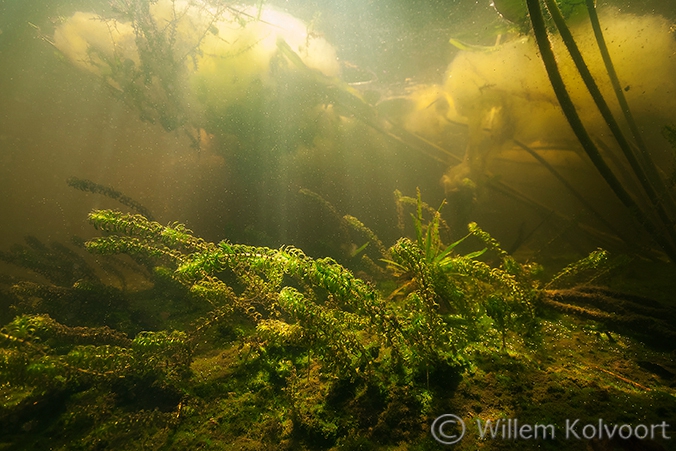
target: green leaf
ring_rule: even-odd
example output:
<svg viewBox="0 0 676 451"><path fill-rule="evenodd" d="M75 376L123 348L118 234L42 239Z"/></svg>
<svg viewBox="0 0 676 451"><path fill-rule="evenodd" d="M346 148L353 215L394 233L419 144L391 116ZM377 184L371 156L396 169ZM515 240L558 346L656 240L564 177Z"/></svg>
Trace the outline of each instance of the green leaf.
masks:
<svg viewBox="0 0 676 451"><path fill-rule="evenodd" d="M464 256L465 258L472 259L480 256L486 252L488 248L484 248L484 249L467 254Z"/></svg>

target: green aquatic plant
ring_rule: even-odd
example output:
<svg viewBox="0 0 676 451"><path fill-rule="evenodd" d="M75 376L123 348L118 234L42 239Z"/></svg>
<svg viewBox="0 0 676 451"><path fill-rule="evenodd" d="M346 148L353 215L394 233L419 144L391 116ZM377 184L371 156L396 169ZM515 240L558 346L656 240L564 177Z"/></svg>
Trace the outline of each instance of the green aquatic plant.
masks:
<svg viewBox="0 0 676 451"><path fill-rule="evenodd" d="M431 220L425 225L423 218L423 203L418 192L416 212L413 216L416 234L416 241L403 237L390 250L393 259L385 261L395 275L408 280L393 293L409 292L406 298L419 307L423 305L430 324L435 324L433 318L437 315L455 326L452 330L466 342L478 340L485 331L481 326L484 318L489 317L493 325L501 334L502 346L506 347L506 337L508 329L519 324L531 328L534 323L534 305L537 295L531 276L532 268L520 265L500 247L499 243L474 223L469 224L469 234L450 245L443 245L439 232L441 207L433 212ZM457 246L471 236L478 238L486 247L480 250L463 255L454 252ZM502 262L501 267L493 267L479 259L488 249L498 255ZM440 330L429 332L439 334ZM441 326L442 330L449 326Z"/></svg>
<svg viewBox="0 0 676 451"><path fill-rule="evenodd" d="M21 449L39 449L45 447L39 441L61 440L44 426L51 424L60 437L67 436L68 448L75 442L84 443L83 432L93 438L120 424L126 427L112 434L118 437L130 432L148 431L152 427L163 428L176 423L189 378L193 347L184 332L174 331L144 332L131 339L122 333L107 327L68 327L45 315L20 315L0 330L0 421L5 427L2 432L3 443L23 440L20 433L31 428L31 446L21 445Z"/></svg>
<svg viewBox="0 0 676 451"><path fill-rule="evenodd" d="M115 235L94 239L87 244L88 250L99 253L128 253L154 257L163 260L174 269L174 277L191 287L192 291L218 305L234 297L246 306L254 317L266 318L279 314L279 309L283 304L289 308L295 303L285 304L279 299L290 299L283 290L286 276L292 278L304 288L305 295L312 299L329 297L338 307L368 316L375 328L382 304L375 289L329 258L312 259L299 250L291 247L276 249L235 244L224 241L218 244L208 243L191 235L187 229L180 225L162 226L139 216L110 211L95 211L90 214L90 220L97 228ZM230 270L242 286L238 293L216 276ZM384 322L377 327L385 327Z"/></svg>
<svg viewBox="0 0 676 451"><path fill-rule="evenodd" d="M573 263L565 267L558 273L545 285L544 289L553 288L560 284L567 279L578 276L582 272L593 270L597 270L604 265L608 263L608 253L601 249L594 251L588 256Z"/></svg>
<svg viewBox="0 0 676 451"><path fill-rule="evenodd" d="M83 191L102 195L115 200L149 219L153 220L153 216L148 209L133 199L113 188L95 183L87 179L82 179L74 177L69 177L66 182L71 187Z"/></svg>
<svg viewBox="0 0 676 451"><path fill-rule="evenodd" d="M40 397L44 391L74 389L82 385L101 384L131 378L146 378L148 382L173 386L186 378L189 373L191 358L191 346L184 332L143 332L131 340L124 334L107 327L68 327L45 315L21 315L0 330L0 344L2 352L0 359L0 380L11 385L33 387L31 396Z"/></svg>
<svg viewBox="0 0 676 451"><path fill-rule="evenodd" d="M115 279L106 279L106 283L80 280L69 286L61 286L40 280L16 278L3 285L3 313L6 317L10 315L48 315L57 321L70 326L81 326L96 327L105 325L132 335L144 330L165 327L167 315L186 315L186 304L191 295L182 285L162 277L157 272L149 274L146 268L126 260L125 276L129 276L132 282L128 287L114 286ZM109 270L108 265L102 264L96 269L103 272ZM110 259L101 259L103 263Z"/></svg>
<svg viewBox="0 0 676 451"><path fill-rule="evenodd" d="M285 321L307 339L306 348L331 367L365 371L365 365L377 373L379 364L413 365L408 369L414 373L419 371L409 356L416 355L426 362L441 359L451 364L469 342L484 339L486 323L492 324L499 333L504 348L509 330L527 333L535 325L535 306L542 291L539 286L540 265L519 263L505 251L495 239L475 223L469 224L466 236L446 246L440 237L441 207L431 212L429 222L424 219L425 206L418 191L415 211L412 215L416 238L400 238L389 250L381 244L384 263L398 281L398 286L385 297L375 288L330 258L313 259L294 247L275 249L222 242L214 244L195 237L190 230L179 224L164 226L143 217L109 210L93 211L88 218L94 226L109 235L88 241L87 248L93 252L107 254L123 253L151 258L160 263L169 276L188 287L191 293L211 306L211 312L197 327L203 329L237 315L248 318L254 327L261 325L268 338L276 335L270 331L281 331L278 337L280 345L288 339L287 330L279 327L270 329L270 321ZM586 270L599 268L606 259L606 252L597 251L557 274L544 288L549 288ZM486 247L463 255L456 252L457 247L471 236ZM370 242L380 243L376 235L355 218L344 219L363 234L365 229ZM399 363L386 363L369 357L370 350L386 350ZM488 253L497 257L500 265L494 266L483 259ZM340 365L331 359L342 358Z"/></svg>
<svg viewBox="0 0 676 451"><path fill-rule="evenodd" d="M431 365L457 366L468 339L477 339L476 319L486 313L476 298L494 283L503 293L514 292L508 298L518 303L528 303L513 276L492 268L476 259L483 251L460 256L451 253L456 244L440 249L438 213L429 226L423 226L421 205L417 215L418 243L403 238L387 252L393 259L387 262L400 273L412 272L411 291L404 301L391 304L373 287L330 258L313 259L293 247L274 249L222 242L215 245L193 237L187 229L178 225L162 226L139 216L110 211L93 211L89 218L96 228L112 235L91 240L87 245L90 251L101 253L126 253L156 258L173 269L175 278L190 287L192 292L216 307L217 313L205 324L224 319L236 311L245 314L270 341L274 337L279 346L288 345L288 329L270 321L286 321L305 341L303 347L329 370L350 378L381 379L391 368L399 367L404 381L428 371ZM227 283L232 273L238 284ZM465 325L456 329L453 324L464 321Z"/></svg>
<svg viewBox="0 0 676 451"><path fill-rule="evenodd" d="M423 211L435 218L438 222L439 231L443 230L448 234L450 234L450 228L446 221L439 215L436 214L444 206L442 205L438 210L432 207L422 200L417 189L418 194L417 197L404 196L399 190L395 190L394 193L398 221L397 226L403 236L406 228L405 224L407 220L405 212L405 208L407 206L416 208L417 217L414 217L414 226L417 227L422 224L423 219L421 215ZM420 206L420 213L417 212L418 206Z"/></svg>
<svg viewBox="0 0 676 451"><path fill-rule="evenodd" d="M332 421L318 421L318 417L309 417L309 412L329 411L328 402L344 384L373 389L384 396L399 386L428 386L430 375L438 372L456 374L463 369L463 343L437 312L429 311L421 300L413 296L404 303L391 304L376 289L330 258L312 259L298 249L290 247L274 249L222 242L214 244L196 238L186 229L179 225L162 226L140 216L108 211L93 211L89 219L96 227L110 235L92 240L86 245L91 251L104 254L121 252L152 257L173 272L174 278L187 286L196 298L210 305L212 310L196 323L190 335L195 341L220 325L229 325L239 321L246 331L236 339L242 343L242 370L263 371L267 380L286 389L287 402L292 402L296 428L335 439L337 425ZM320 376L322 391L315 393L317 405L309 406L302 395L309 389L303 379ZM366 396L360 402L369 402Z"/></svg>
<svg viewBox="0 0 676 451"><path fill-rule="evenodd" d="M306 196L314 201L322 207L337 222L340 232L340 239L343 240L343 246L349 250L349 257L352 258L362 254L363 259L370 259L365 251L369 245L377 251L378 258L382 257L387 258L388 252L385 246L375 233L357 218L351 215L341 215L338 211L332 204L317 193L305 188L300 190L300 194ZM352 245L353 240L350 233L351 230L356 232L367 240L360 246ZM349 246L344 246L349 243Z"/></svg>
<svg viewBox="0 0 676 451"><path fill-rule="evenodd" d="M190 427L200 406L220 406L210 421L216 426L222 421L229 434L242 435L242 428L272 428L263 434L271 443L292 437L316 445L333 446L354 431L370 431L365 437L387 443L416 429L451 391L460 374L472 363L477 352L518 351L522 338L535 330L535 308L544 303L535 265L519 263L509 255L489 233L470 223L466 236L448 245L443 241L441 209L427 208L418 192L412 216L415 237L401 239L387 249L378 269L396 279L377 288L331 258L311 258L299 249L288 246L277 249L224 242L210 244L179 223L163 225L138 215L108 210L92 210L88 219L103 235L86 242L86 249L99 255L124 254L143 258L150 265L156 286L178 284L186 293L193 315L167 330L137 332L127 335L107 327L70 327L45 315L20 315L0 330L0 376L7 401L0 408L0 420L15 415L34 401L56 402L60 396L79 398L110 396L101 402L114 414L97 420L109 425L130 412L158 429ZM591 265L583 261L555 276L556 284ZM376 235L360 222L355 229L375 243ZM478 250L464 254L458 249L478 244ZM158 410L166 416L153 417ZM170 303L169 297L157 301Z"/></svg>
<svg viewBox="0 0 676 451"><path fill-rule="evenodd" d="M6 291L9 296L4 307L15 315L28 314L48 314L59 321L69 322L80 316L84 322L83 325L106 325L117 328L128 321L128 300L118 287L103 282L101 275L103 270L118 280L124 288L127 279L120 268L130 268L129 261L122 265L119 261L93 262L87 254L82 252L82 243L74 238L75 248L59 242L47 243L30 236L25 238L25 244L15 244L7 251L0 251L0 260L22 269L21 276L6 285Z"/></svg>

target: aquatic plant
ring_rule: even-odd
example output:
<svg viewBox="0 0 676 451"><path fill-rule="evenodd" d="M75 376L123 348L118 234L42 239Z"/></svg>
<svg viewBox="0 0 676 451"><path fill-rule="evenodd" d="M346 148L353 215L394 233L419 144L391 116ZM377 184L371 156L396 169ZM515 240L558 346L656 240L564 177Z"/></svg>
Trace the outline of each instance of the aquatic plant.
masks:
<svg viewBox="0 0 676 451"><path fill-rule="evenodd" d="M196 343L219 327L244 327L236 336L242 347L238 364L242 371L262 371L274 386L282 388L291 407L296 428L329 441L337 439L347 425L344 418L328 414L332 400L347 385L365 393L352 400L356 405L374 402L372 391L387 404L401 397L391 408L396 410L408 405L425 415L431 404L431 389L437 379L456 377L468 363L467 347L472 343L490 340L492 326L498 331L503 348L507 347L509 330L525 333L533 324L533 309L525 287L526 276L512 265L511 273L476 260L484 251L461 255L454 253L455 245L443 246L439 234L440 212L436 210L429 224L423 219L423 202L418 195L415 222L417 240L402 239L386 251L386 263L400 280L401 288L386 297L376 288L330 258L313 259L294 247L275 249L222 242L215 244L197 238L181 224L160 225L141 216L107 210L90 212L91 224L108 235L88 241L87 248L92 252L106 254L124 253L152 258L177 281L185 285L198 301L210 306L210 311L194 323L187 335L189 341ZM378 238L354 217L345 220L374 242ZM471 235L481 237L498 253L499 244L473 224ZM309 380L319 378L316 390ZM376 415L391 415L387 408ZM501 253L502 262L509 260ZM483 300L491 292L490 301Z"/></svg>
<svg viewBox="0 0 676 451"><path fill-rule="evenodd" d="M0 410L0 417L12 416L36 400L50 402L73 393L86 397L111 390L118 401L106 401L107 408L127 412L129 402L139 420L163 429L191 419L197 407L213 393L227 392L229 406L214 422L243 422L230 428L254 427L260 420L240 418L252 409L249 403L271 403L255 409L264 416L271 442L293 435L328 447L354 431L370 430L368 437L391 443L393 429L404 435L422 423L478 353L516 352L517 344L536 330L535 308L556 303L540 289L538 265L518 263L492 236L475 224L469 224L467 236L450 244L443 243L441 209L427 207L418 191L417 198L398 196L403 208L413 207L414 238L402 238L385 250L377 268L396 280L376 288L330 258L313 258L290 246L277 249L240 244L206 242L180 223L162 225L140 215L108 210L92 210L88 219L104 235L85 243L88 250L99 255L123 254L142 257L154 267L156 285L170 281L189 292L195 314L177 330L133 333L133 338L107 327L70 327L44 315L20 315L0 331L0 373L5 391L12 394ZM223 376L207 385L192 376L196 348L219 349ZM554 284L601 261L596 253L554 277ZM347 218L356 231L376 243L375 233L355 218ZM478 242L479 250L463 254L457 249ZM142 396L143 390L155 393L162 404Z"/></svg>
<svg viewBox="0 0 676 451"><path fill-rule="evenodd" d="M90 241L87 246L90 251L101 253L126 253L156 257L171 265L176 279L190 286L193 292L222 308L224 300L256 321L278 318L282 313L289 314L302 326L310 328L305 335L324 327L323 334L337 335L329 332L330 324L340 324L336 315L359 315L360 321L354 323L358 330L384 333L391 340L395 340L397 327L388 317L386 308L375 289L329 258L312 259L299 250L291 247L273 249L235 244L224 241L218 244L208 243L191 235L189 231L180 225L162 226L139 216L110 211L95 211L90 214L90 220L98 229L117 234ZM242 286L237 292L216 275L229 270ZM303 292L285 282L286 277L293 278ZM335 346L348 346L351 340L336 342ZM330 351L326 351L326 358L330 358ZM345 316L340 321L348 321ZM351 343L358 348L357 342Z"/></svg>
<svg viewBox="0 0 676 451"><path fill-rule="evenodd" d="M21 315L0 330L0 380L9 385L4 388L23 387L22 398L36 402L63 391L80 390L90 386L106 386L117 381L127 381L130 385L142 380L147 387L153 385L169 392L180 392L180 384L190 374L191 348L184 332L142 332L132 340L122 333L106 327L68 327L45 315ZM0 406L0 415L5 415L11 406L4 403Z"/></svg>
<svg viewBox="0 0 676 451"><path fill-rule="evenodd" d="M577 69L603 118L613 135L650 202L650 208L656 211L659 221L654 221L634 199L607 163L588 133L575 108L557 65L548 36L545 22L539 1L527 0L527 6L537 44L551 84L568 122L589 158L618 198L658 244L672 261L676 261L676 233L673 228L673 202L644 145L629 109L606 47L596 13L596 7L592 1L586 1L587 8L594 30L596 39L603 55L606 68L613 82L614 91L621 105L641 153L637 156L619 126L588 68L566 23L556 3L552 0L546 0L545 4Z"/></svg>
<svg viewBox="0 0 676 451"><path fill-rule="evenodd" d="M335 434L335 424L319 422L306 411L320 408L308 406L301 393L308 389L303 380L311 374L321 374L323 395L314 401L323 406L344 383L373 388L381 393L389 393L394 387L416 384L435 371L461 371L463 344L454 339L452 332L436 312L424 313L425 307L413 298L404 305L390 305L373 286L356 277L348 270L329 258L312 259L298 249L290 247L274 249L222 242L215 245L194 237L190 231L178 224L163 226L140 216L111 211L94 211L89 216L96 228L110 235L92 240L86 245L91 252L107 254L120 252L154 258L179 281L188 287L196 299L211 305L211 311L197 320L188 336L195 344L220 325L240 324L247 331L236 339L243 344L241 368L264 368L269 378L282 384L294 406L296 426L301 430L310 429L323 436Z"/></svg>
<svg viewBox="0 0 676 451"><path fill-rule="evenodd" d="M119 288L104 283L100 277L102 269L119 281L124 287L126 279L120 268L131 266L113 260L95 264L82 251L83 244L74 238L75 248L59 242L45 243L35 237L27 236L24 244L16 244L6 251L0 251L0 260L20 268L20 276L8 281L6 288L7 296L2 311L13 315L30 314L48 314L59 321L69 322L82 315L81 325L107 325L113 327L121 327L128 319L128 301Z"/></svg>
<svg viewBox="0 0 676 451"><path fill-rule="evenodd" d="M481 329L478 325L482 317L490 316L494 327L501 333L503 349L506 345L506 334L508 329L519 324L526 327L523 332L534 325L534 304L537 294L532 277L535 265L520 265L500 247L498 242L474 223L468 224L469 234L448 246L443 244L439 235L440 214L441 208L433 212L431 221L425 225L423 221L423 203L418 192L416 212L413 216L417 240L402 238L389 250L393 258L387 262L394 274L400 277L404 276L409 280L393 294L403 290L408 291L416 298L425 302L428 315L432 312L444 312L447 321L455 317L456 326L465 331L467 342L482 339L477 334ZM458 245L470 236L478 238L486 247L481 250L464 255L459 255L453 251ZM488 250L494 252L502 262L498 268L477 259Z"/></svg>
<svg viewBox="0 0 676 451"><path fill-rule="evenodd" d="M71 187L83 191L102 195L115 200L151 220L153 220L153 217L149 209L145 207L130 197L125 195L119 191L112 187L106 186L92 182L91 180L74 177L69 177L66 182Z"/></svg>
<svg viewBox="0 0 676 451"><path fill-rule="evenodd" d="M557 273L544 287L546 289L555 287L561 283L561 281L572 277L577 277L581 272L591 270L597 270L602 266L607 263L608 257L608 253L601 249L599 249L589 254L588 256L573 263L567 266ZM589 283L593 280L588 280L587 283Z"/></svg>
<svg viewBox="0 0 676 451"><path fill-rule="evenodd" d="M380 249L390 270L404 282L388 299L403 298L392 304L373 287L330 258L313 259L293 247L274 249L222 242L215 245L194 237L188 229L178 224L162 226L141 216L107 210L92 212L89 217L95 228L113 234L87 242L89 251L101 253L125 253L155 258L172 269L175 278L190 287L191 291L214 306L222 318L239 310L262 328L268 338L277 330L280 342L288 340L288 329L275 322L290 317L297 333L292 336L321 338L322 345L312 353L330 366L364 374L380 371L379 366L394 364L408 366L412 374L419 371L413 362L445 362L452 366L469 341L478 339L477 324L490 311L503 336L503 345L508 324L532 324L535 295L531 266L517 264L490 236L475 224L470 225L470 236L476 236L502 260L501 267L494 268L476 259L487 249L458 256L453 250L463 240L444 246L439 235L440 210L436 210L427 225L423 218L423 203L418 192L415 220L416 241L404 237L388 250L372 232L355 218L344 216L345 222L367 236ZM369 349L388 350L394 361L390 363L371 358ZM238 284L226 283L225 271L233 274ZM482 300L488 292L491 296L490 310ZM456 328L454 322L465 325Z"/></svg>

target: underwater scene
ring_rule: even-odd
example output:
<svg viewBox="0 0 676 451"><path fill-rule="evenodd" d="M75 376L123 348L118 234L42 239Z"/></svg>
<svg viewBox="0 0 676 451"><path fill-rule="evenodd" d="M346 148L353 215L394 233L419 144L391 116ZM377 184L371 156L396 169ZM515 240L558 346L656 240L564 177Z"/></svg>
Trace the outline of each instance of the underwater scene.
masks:
<svg viewBox="0 0 676 451"><path fill-rule="evenodd" d="M676 1L649 0L259 0L249 3L217 0L0 0L0 450L520 450L647 451L676 450Z"/></svg>

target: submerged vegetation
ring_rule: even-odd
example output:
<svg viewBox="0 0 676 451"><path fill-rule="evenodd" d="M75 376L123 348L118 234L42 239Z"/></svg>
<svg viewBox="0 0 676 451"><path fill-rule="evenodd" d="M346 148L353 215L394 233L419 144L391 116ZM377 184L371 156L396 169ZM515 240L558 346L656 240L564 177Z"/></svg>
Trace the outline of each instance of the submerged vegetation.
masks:
<svg viewBox="0 0 676 451"><path fill-rule="evenodd" d="M570 304L572 291L550 289L588 270L601 271L608 255L598 250L545 281L540 265L518 263L486 231L470 223L467 236L449 245L441 240L441 209L430 208L420 199L397 196L400 206L413 205L414 237L403 237L387 249L381 242L379 264L369 258L371 273L360 277L331 258L313 258L290 246L274 249L227 242L211 243L198 238L182 224L161 225L140 215L111 210L92 210L88 221L104 235L84 243L88 252L98 255L126 254L137 261L137 271L146 271L154 286L143 295L158 298L154 307L168 312L153 332L141 331L128 323L84 327L49 305L58 305L63 292L82 290L83 278L51 277L63 285L41 284L44 299L32 310L24 304L16 304L20 314L2 328L0 339L3 404L0 409L1 421L38 436L5 430L0 440L33 450L55 445L72 449L145 449L152 441L154 449L186 449L218 443L239 443L247 449L329 449L369 449L401 443L431 443L425 426L451 403L459 386L487 370L486 359L503 368L499 374L505 375L519 368L530 373L537 370L529 362L551 344L546 329L567 327L549 320L553 308L604 322L603 316ZM139 294L91 282L88 289L101 297L118 297L122 314ZM346 216L346 223L368 239L380 243L376 235L354 217ZM47 274L41 261L19 260L17 250L3 258ZM576 291L578 297L613 299L611 292ZM633 330L631 321L621 322L622 312L609 311L605 318L618 320L627 332ZM173 296L189 306L178 309L170 303ZM654 306L652 314L670 314L662 307ZM74 260L69 253L61 252L60 261ZM675 335L667 323L660 323L665 333ZM18 296L27 288L19 283L14 289ZM469 246L476 249L465 254L458 249ZM49 411L61 411L56 418L45 415ZM634 326L646 325L634 317ZM646 309L638 314L651 317Z"/></svg>
<svg viewBox="0 0 676 451"><path fill-rule="evenodd" d="M374 90L367 96L342 80L335 51L319 32L293 17L265 5L235 8L223 2L116 0L110 3L110 16L78 12L58 23L51 43L72 63L101 78L119 98L167 132L182 131L219 179L231 177L234 218L238 228L265 227L284 215L294 188L331 172L313 171L312 160L320 158L343 164L341 150L362 139L420 152L453 166L443 178L452 209L453 227L444 220L446 200L437 208L424 203L419 189L412 198L395 191L398 220L389 237L373 231L368 220L340 212L348 202L333 204L308 188L299 192L328 212L336 230L324 253L292 246L242 244L239 239L216 242L201 238L184 224L156 222L149 209L114 188L74 177L67 179L70 187L113 199L136 213L96 208L87 217L99 236L66 244L29 237L0 254L9 272L0 278L0 449L43 450L207 449L296 450L438 449L429 427L440 414L454 413L472 421L517 418L529 423L562 422L569 418L655 424L676 416L673 353L676 348L676 310L672 304L596 285L631 259L599 249L560 265L540 258L536 245L525 258L513 253L547 221L559 236L578 234L629 241L630 233L605 216L541 154L549 139L563 141L573 137L550 89L557 70L543 71L534 40L519 39L488 49L462 45L443 85L417 88L398 123ZM615 150L586 151L606 178L637 219L636 230L643 226L670 259L676 254L671 193L676 176L651 180L652 161L638 161L626 179L617 179L626 161L606 163ZM571 216L546 207L489 172L489 162L518 146L577 197ZM465 214L481 195L483 184L537 213L539 222L507 248ZM522 3L496 2L522 31L529 20L544 20L539 2L528 0L529 17ZM664 38L665 20L606 14L618 35L637 22ZM614 449L611 441L568 442L553 439L537 443L543 449ZM441 146L451 126L465 128L467 154L459 156ZM513 445L472 437L457 449L506 449ZM558 13L557 1L544 1L550 14L579 19L582 3ZM552 24L537 23L541 49L554 39ZM347 177L314 184L336 192L353 182ZM265 225L236 214L250 207L264 212ZM587 123L602 137L611 118L604 116ZM651 245L635 239L636 259L651 257ZM367 154L368 159L390 158L404 175L409 168L392 154ZM664 137L675 146L675 128L660 124ZM298 161L306 162L296 177L281 176ZM577 218L591 212L600 231ZM216 189L201 201L208 204L224 192ZM534 75L533 86L521 83L523 74ZM629 96L644 89L632 79ZM254 243L292 243L263 237ZM662 443L645 441L645 446L662 450ZM422 136L436 126L434 140ZM359 163L340 168L350 174ZM656 65L671 76L668 63ZM659 50L671 51L672 40Z"/></svg>

